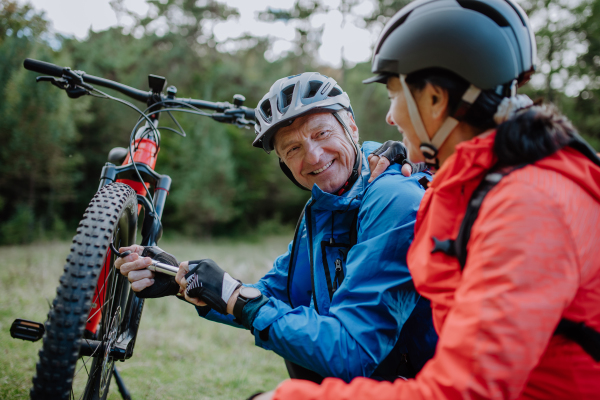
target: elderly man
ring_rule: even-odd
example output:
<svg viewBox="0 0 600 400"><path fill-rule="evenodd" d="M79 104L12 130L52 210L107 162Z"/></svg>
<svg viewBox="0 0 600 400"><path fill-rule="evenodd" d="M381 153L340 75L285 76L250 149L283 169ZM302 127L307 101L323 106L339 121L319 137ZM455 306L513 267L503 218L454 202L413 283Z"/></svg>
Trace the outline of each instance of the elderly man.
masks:
<svg viewBox="0 0 600 400"><path fill-rule="evenodd" d="M379 145L367 142L361 150L358 145L359 136L348 96L333 79L317 73L304 73L278 80L258 104L255 146L279 155L281 169L298 186L311 192L311 197L304 209L287 252L275 260L273 269L255 284L242 284L224 272L213 260L200 260L181 263L177 279L188 301L196 305L199 315L207 319L249 329L254 336L256 345L275 352L284 358L291 376L320 382L325 377L338 377L348 382L355 377L363 376L386 380L414 376L434 353L437 336L433 330L429 303L415 291L406 263L406 253L412 240L415 217L424 190L418 179L428 179L422 172L405 178L396 164L371 182L366 155ZM143 296L160 278L144 268L149 265L149 259L137 255L153 255L136 246L134 254L116 262L123 274L128 275L134 289Z"/></svg>

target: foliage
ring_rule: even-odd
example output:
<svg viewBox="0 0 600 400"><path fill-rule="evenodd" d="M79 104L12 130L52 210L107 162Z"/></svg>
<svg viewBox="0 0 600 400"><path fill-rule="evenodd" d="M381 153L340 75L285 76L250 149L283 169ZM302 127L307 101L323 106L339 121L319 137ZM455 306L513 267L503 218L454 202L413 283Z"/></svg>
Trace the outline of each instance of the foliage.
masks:
<svg viewBox="0 0 600 400"><path fill-rule="evenodd" d="M272 42L268 38L242 37L236 43L237 51L223 52L211 32L215 22L237 17L237 11L216 0L147 0L151 7L149 16L137 16L126 11L121 0L111 2L120 15L133 18L135 25L130 29L113 28L103 32L94 32L84 41L50 35L43 14L11 0L0 1L0 114L0 244L25 242L74 227L97 188L99 173L110 149L117 146L125 147L138 116L134 111L115 102L89 97L72 100L49 84L35 84L34 74L21 68L23 58L31 57L71 67L142 89L147 88L147 74L166 76L171 84L179 88L178 96L230 102L234 93L240 93L247 97L246 106L254 106L277 78L311 70L335 77L350 96L362 139L381 141L399 136L384 120L389 104L384 85L362 85L362 80L371 75L369 62L351 66L344 61L339 69L319 65L316 57L324 27L311 24L316 15L331 12L331 7L322 0L296 0L290 9L271 9L259 14L262 21L283 21L297 29L291 51L272 63L265 59ZM308 195L291 184L279 169L277 157L252 147L253 132L188 114L176 116L189 136L183 138L164 130L156 171L172 176L173 183L163 219L165 230L188 235L235 235L279 229L280 225L293 225ZM600 34L600 0L520 0L535 25L540 59L538 72L522 91L533 97L543 97L558 104L595 148L600 148ZM372 0L373 8L369 15L357 15L355 10L361 2L354 0L341 0L338 9L346 20L351 20L373 32L379 32L385 23L408 0ZM164 115L160 125L174 126Z"/></svg>
<svg viewBox="0 0 600 400"><path fill-rule="evenodd" d="M555 104L569 117L580 132L596 149L600 148L600 133L597 128L600 118L600 25L600 1L596 0L557 1L553 0L523 0L519 2L530 17L535 28L539 62L537 72L523 91L532 97L540 97L547 101Z"/></svg>
<svg viewBox="0 0 600 400"><path fill-rule="evenodd" d="M0 224L0 243L20 243L29 241L35 237L36 226L41 229L51 228L56 218L65 215L65 205L75 197L74 187L80 177L76 169L82 159L72 153L77 136L75 127L76 113L86 111L81 107L74 107L62 94L47 85L37 85L28 72L21 68L22 60L27 57L46 59L59 63L68 63L68 58L55 52L38 39L46 32L46 25L41 15L34 13L29 6L20 7L10 1L2 0L0 14L3 36L0 36L0 91L3 100L0 105L0 191L3 200L0 209L0 220L6 223Z"/></svg>

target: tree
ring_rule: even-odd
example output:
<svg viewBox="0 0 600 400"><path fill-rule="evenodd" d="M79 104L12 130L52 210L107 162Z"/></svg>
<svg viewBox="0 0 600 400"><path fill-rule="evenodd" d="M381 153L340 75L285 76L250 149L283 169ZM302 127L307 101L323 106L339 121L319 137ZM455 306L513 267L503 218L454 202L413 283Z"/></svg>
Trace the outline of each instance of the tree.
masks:
<svg viewBox="0 0 600 400"><path fill-rule="evenodd" d="M75 168L81 159L71 152L77 135L75 128L76 110L69 104L57 89L47 84L36 84L34 75L22 68L23 58L30 57L51 61L64 62L42 39L47 32L43 15L35 13L28 5L22 6L6 0L2 0L0 12L1 31L0 38L0 90L3 100L0 105L0 194L0 243L20 243L32 240L40 229L60 227L64 203L74 198L74 187L78 178Z"/></svg>

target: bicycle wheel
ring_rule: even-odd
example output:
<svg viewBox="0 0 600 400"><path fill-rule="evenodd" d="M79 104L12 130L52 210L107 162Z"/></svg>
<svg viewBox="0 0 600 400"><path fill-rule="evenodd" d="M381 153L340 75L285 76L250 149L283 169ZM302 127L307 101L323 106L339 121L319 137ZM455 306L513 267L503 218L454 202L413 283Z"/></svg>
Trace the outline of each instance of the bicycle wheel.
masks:
<svg viewBox="0 0 600 400"><path fill-rule="evenodd" d="M117 248L133 244L136 236L138 203L136 194L129 186L119 183L113 183L102 188L91 201L77 230L52 307L48 315L45 334L30 395L32 399L105 399L108 393L114 361L109 354L125 325L123 319L129 299L132 294L128 280L113 267L116 256L110 250L111 242ZM89 338L90 333L84 329L86 324L97 312L102 314L94 337ZM82 344L89 349L90 343L95 347L88 358L80 356Z"/></svg>

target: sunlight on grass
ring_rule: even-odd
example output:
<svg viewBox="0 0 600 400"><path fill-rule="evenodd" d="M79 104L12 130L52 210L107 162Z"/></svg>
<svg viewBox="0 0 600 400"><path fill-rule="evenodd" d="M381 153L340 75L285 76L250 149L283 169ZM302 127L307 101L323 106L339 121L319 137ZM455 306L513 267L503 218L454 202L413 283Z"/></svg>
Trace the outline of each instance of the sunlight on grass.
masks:
<svg viewBox="0 0 600 400"><path fill-rule="evenodd" d="M147 299L133 358L116 365L134 399L244 399L254 392L273 388L287 376L283 360L277 355L254 346L253 336L247 331L206 321L198 317L193 306L173 298ZM0 364L0 399L27 399L41 341L33 343L12 339L9 332L10 325L16 317L43 322L47 318L48 303L52 301L70 243L60 242L22 246L0 247L0 352L2 360ZM291 234L250 243L229 240L161 242L161 247L175 255L179 261L204 258L212 258L234 277L245 282L253 282L270 269L274 258L286 250ZM121 399L113 380L108 399Z"/></svg>

